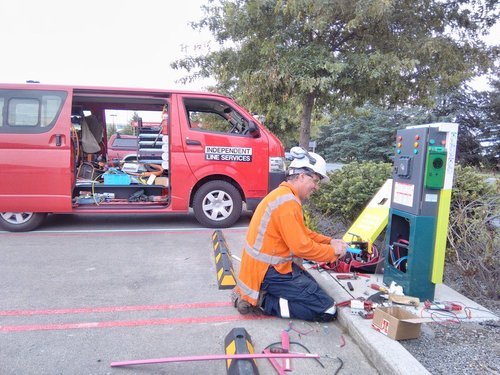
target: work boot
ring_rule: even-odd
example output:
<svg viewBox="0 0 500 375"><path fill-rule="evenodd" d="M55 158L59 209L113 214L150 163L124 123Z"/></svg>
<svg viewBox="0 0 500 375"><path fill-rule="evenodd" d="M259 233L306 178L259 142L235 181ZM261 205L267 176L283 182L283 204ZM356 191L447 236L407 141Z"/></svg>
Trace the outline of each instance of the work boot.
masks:
<svg viewBox="0 0 500 375"><path fill-rule="evenodd" d="M237 309L240 314L245 315L251 313L255 315L262 315L263 311L260 307L256 306L253 305L241 298L240 294L233 290L231 295L231 299L234 307Z"/></svg>
<svg viewBox="0 0 500 375"><path fill-rule="evenodd" d="M319 315L317 320L320 322L329 322L333 321L337 319L337 311L335 303L334 305L321 314Z"/></svg>

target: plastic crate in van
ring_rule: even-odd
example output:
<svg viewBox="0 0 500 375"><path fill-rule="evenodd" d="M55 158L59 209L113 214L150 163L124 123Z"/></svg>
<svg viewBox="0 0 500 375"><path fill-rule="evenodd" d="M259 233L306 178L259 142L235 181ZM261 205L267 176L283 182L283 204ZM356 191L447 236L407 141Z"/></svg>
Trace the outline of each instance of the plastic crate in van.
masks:
<svg viewBox="0 0 500 375"><path fill-rule="evenodd" d="M104 182L104 184L109 185L130 185L131 181L130 176L127 174L120 171L115 170L111 170L103 174Z"/></svg>

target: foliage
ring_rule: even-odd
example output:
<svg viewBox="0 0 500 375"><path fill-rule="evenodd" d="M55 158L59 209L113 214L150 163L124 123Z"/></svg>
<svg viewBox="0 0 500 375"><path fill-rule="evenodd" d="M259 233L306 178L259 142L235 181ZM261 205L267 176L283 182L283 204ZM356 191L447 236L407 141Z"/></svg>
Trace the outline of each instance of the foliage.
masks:
<svg viewBox="0 0 500 375"><path fill-rule="evenodd" d="M431 122L431 114L420 107L414 108L383 109L379 106L366 105L355 109L350 114L341 114L332 118L330 124L321 126L317 144L317 151L328 160L346 163L354 161L374 161L391 162L394 151L394 140L396 131L409 125L416 125Z"/></svg>
<svg viewBox="0 0 500 375"><path fill-rule="evenodd" d="M498 179L493 183L487 182L485 176L479 173L473 167L457 167L456 172L455 185L453 193L448 236L448 254L453 262L458 265L463 277L463 283L465 288L474 293L479 291L488 296L496 299L500 298L500 259L498 254L500 247L500 184Z"/></svg>
<svg viewBox="0 0 500 375"><path fill-rule="evenodd" d="M130 124L126 124L128 125L124 126L120 132L121 134L128 135L135 135L135 128Z"/></svg>
<svg viewBox="0 0 500 375"><path fill-rule="evenodd" d="M488 169L500 168L500 77L491 83L493 90L480 92L473 90L465 85L435 98L437 105L431 109L420 107L400 107L392 109L385 109L379 106L367 105L353 109L350 113L339 114L326 119L324 123L320 128L317 151L329 160L344 162L368 160L390 161L392 156L394 137L396 130L408 126L436 122L454 122L459 124L457 148L457 161L464 165L471 165Z"/></svg>
<svg viewBox="0 0 500 375"><path fill-rule="evenodd" d="M479 167L494 168L500 166L500 78L493 82L493 91L476 92L466 86L440 97L438 104L433 111L433 115L440 119L448 119L459 124L459 129L457 147L457 160L463 164Z"/></svg>
<svg viewBox="0 0 500 375"><path fill-rule="evenodd" d="M318 219L312 212L306 203L303 208L304 222L306 226L310 229L314 231L318 231Z"/></svg>
<svg viewBox="0 0 500 375"><path fill-rule="evenodd" d="M485 196L487 196L500 193L500 183L498 179L493 183L488 181L488 175L486 174L479 173L475 167L456 165L454 173L454 183L452 197L453 195L452 204L452 211L459 201L461 205L466 205Z"/></svg>
<svg viewBox="0 0 500 375"><path fill-rule="evenodd" d="M437 92L455 87L469 78L490 68L493 51L478 38L496 21L496 1L486 0L429 0L417 2L412 0L355 0L351 1L339 0L220 0L206 5L204 18L192 26L196 29L210 31L221 48L202 55L187 57L172 64L173 69L186 69L192 75L186 79L201 77L214 77L217 82L217 90L232 96L253 111L265 116L267 125L280 136L300 127L300 145L308 147L311 122L320 113L363 104L368 100L378 104L418 104L429 105Z"/></svg>
<svg viewBox="0 0 500 375"><path fill-rule="evenodd" d="M391 177L392 169L392 164L368 161L364 163L353 162L344 166L340 169L329 173L330 181L318 192L311 197L311 202L317 210L326 215L338 218L345 223L352 223L362 211L369 201L387 179Z"/></svg>
<svg viewBox="0 0 500 375"><path fill-rule="evenodd" d="M115 124L108 124L107 127L106 132L108 139L114 134L117 133L117 129Z"/></svg>

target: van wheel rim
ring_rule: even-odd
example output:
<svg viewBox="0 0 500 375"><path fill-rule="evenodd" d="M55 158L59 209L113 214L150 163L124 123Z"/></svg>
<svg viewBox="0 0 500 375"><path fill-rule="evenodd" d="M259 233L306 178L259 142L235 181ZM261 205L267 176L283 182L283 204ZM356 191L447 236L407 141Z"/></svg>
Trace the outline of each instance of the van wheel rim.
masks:
<svg viewBox="0 0 500 375"><path fill-rule="evenodd" d="M17 225L25 223L30 220L33 215L33 213L29 212L5 212L0 214L3 220L11 224Z"/></svg>
<svg viewBox="0 0 500 375"><path fill-rule="evenodd" d="M231 196L224 191L220 190L215 190L206 195L203 201L202 208L205 215L210 219L216 221L220 221L225 219L229 217L233 210L234 204Z"/></svg>

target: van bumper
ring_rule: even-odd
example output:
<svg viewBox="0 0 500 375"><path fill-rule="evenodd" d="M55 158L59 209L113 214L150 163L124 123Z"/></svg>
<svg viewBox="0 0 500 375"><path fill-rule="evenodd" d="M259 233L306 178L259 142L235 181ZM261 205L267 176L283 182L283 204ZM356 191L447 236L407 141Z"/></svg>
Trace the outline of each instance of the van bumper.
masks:
<svg viewBox="0 0 500 375"><path fill-rule="evenodd" d="M270 172L269 175L269 179L268 192L270 192L279 186L285 179L286 174L285 171L281 171L283 172Z"/></svg>

